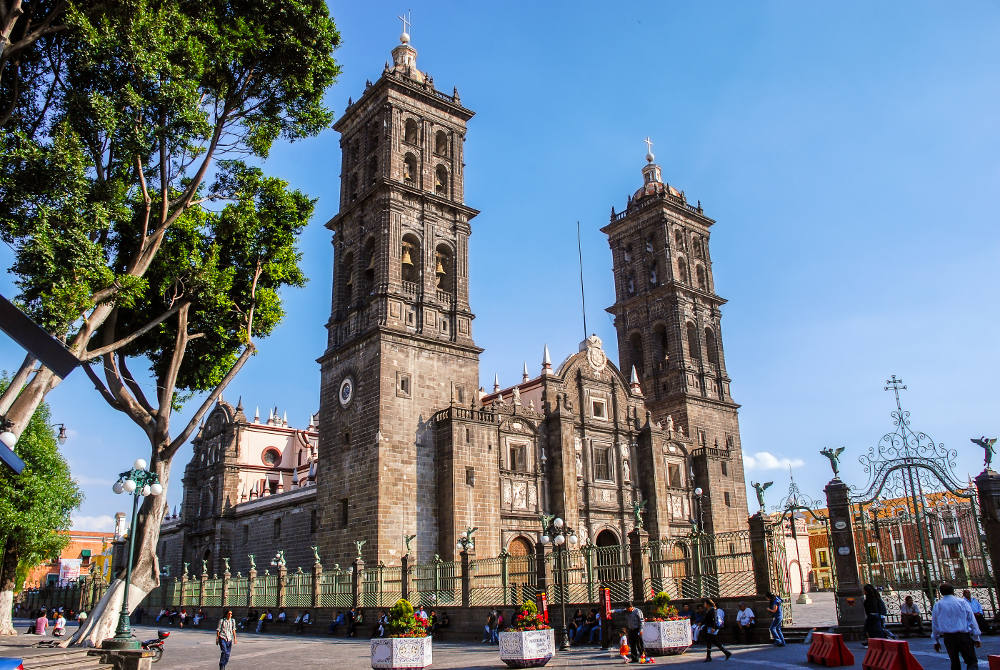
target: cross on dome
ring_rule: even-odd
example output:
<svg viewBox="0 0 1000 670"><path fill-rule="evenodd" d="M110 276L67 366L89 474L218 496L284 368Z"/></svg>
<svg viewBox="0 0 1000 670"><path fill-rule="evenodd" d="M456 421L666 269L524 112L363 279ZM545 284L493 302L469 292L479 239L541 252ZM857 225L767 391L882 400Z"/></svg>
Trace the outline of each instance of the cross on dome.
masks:
<svg viewBox="0 0 1000 670"><path fill-rule="evenodd" d="M653 142L648 135L643 141L647 144L647 151L646 158L649 163L652 163L655 158L654 154L652 152L652 148Z"/></svg>
<svg viewBox="0 0 1000 670"><path fill-rule="evenodd" d="M405 16L401 15L396 17L402 21L402 32L400 36L400 42L404 44L408 43L410 39L409 30L412 24L410 18L410 10L407 11Z"/></svg>

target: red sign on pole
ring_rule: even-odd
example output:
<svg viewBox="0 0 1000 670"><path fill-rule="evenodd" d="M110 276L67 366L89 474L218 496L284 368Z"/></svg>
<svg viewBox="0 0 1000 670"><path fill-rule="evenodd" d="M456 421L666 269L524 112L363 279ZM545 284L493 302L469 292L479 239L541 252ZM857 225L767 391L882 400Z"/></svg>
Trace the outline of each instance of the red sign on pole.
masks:
<svg viewBox="0 0 1000 670"><path fill-rule="evenodd" d="M606 621L611 621L612 611L611 602L610 589L605 587L601 589L602 592L601 597L601 601L603 605L604 613L603 615Z"/></svg>
<svg viewBox="0 0 1000 670"><path fill-rule="evenodd" d="M539 614L544 622L547 624L549 623L549 617L547 600L547 596L545 592L538 592L536 595L536 604Z"/></svg>

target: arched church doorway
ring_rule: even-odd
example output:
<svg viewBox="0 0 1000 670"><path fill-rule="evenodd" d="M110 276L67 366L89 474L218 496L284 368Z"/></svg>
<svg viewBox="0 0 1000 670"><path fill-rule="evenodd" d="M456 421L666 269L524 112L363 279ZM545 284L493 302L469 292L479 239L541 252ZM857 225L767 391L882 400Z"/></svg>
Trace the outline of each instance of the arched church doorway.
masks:
<svg viewBox="0 0 1000 670"><path fill-rule="evenodd" d="M508 564L508 575L510 595L510 601L514 603L521 603L526 599L532 599L534 595L534 584L536 580L534 558L534 550L532 545L525 537L519 536L511 540L507 549L509 555Z"/></svg>

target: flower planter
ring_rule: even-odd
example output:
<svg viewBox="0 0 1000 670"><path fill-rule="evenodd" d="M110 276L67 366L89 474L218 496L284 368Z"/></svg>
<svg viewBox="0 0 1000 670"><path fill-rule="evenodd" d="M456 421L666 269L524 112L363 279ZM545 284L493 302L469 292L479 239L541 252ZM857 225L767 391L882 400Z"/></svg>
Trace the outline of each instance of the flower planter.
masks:
<svg viewBox="0 0 1000 670"><path fill-rule="evenodd" d="M554 634L551 628L541 630L511 631L499 633L499 641L500 659L509 667L517 668L540 667L546 665L555 653Z"/></svg>
<svg viewBox="0 0 1000 670"><path fill-rule="evenodd" d="M672 655L684 653L692 644L692 634L690 620L686 619L654 621L645 621L643 625L642 636L645 649L648 654L655 655Z"/></svg>
<svg viewBox="0 0 1000 670"><path fill-rule="evenodd" d="M432 664L432 637L397 638L380 638L372 639L370 645L371 667L375 669L405 670L426 668Z"/></svg>

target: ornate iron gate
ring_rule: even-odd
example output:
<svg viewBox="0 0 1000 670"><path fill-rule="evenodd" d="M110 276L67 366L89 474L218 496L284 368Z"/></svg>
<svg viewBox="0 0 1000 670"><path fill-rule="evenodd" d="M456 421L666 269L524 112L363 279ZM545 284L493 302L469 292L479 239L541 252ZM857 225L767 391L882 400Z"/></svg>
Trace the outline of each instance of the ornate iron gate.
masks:
<svg viewBox="0 0 1000 670"><path fill-rule="evenodd" d="M941 581L951 581L959 589L969 589L980 601L988 617L996 611L996 584L985 543L975 486L961 484L954 474L957 452L933 441L931 437L910 427L910 413L902 409L898 392L906 387L894 376L887 382L886 389L894 391L897 409L891 413L895 428L859 459L868 477L867 488L852 495L854 534L860 571L863 581L879 588L887 605L890 621L898 621L900 607L907 595L912 597L925 616L935 601L935 589Z"/></svg>

